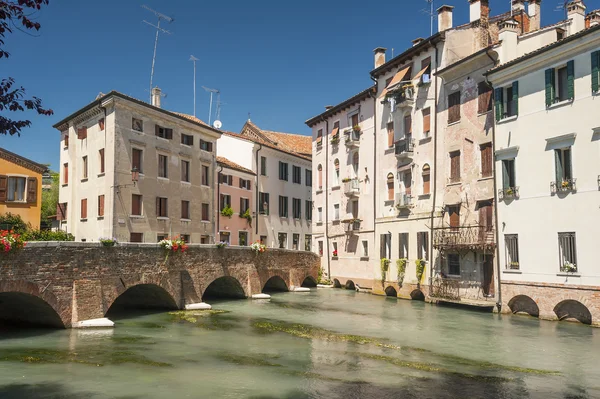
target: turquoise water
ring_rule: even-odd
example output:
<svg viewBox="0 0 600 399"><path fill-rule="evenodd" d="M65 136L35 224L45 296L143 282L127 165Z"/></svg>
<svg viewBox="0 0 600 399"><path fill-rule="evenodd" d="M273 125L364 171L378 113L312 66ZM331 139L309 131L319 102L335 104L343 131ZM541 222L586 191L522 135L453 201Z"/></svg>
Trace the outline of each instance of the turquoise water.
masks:
<svg viewBox="0 0 600 399"><path fill-rule="evenodd" d="M115 318L115 330L23 330L2 332L0 343L0 398L262 398L571 398L600 398L600 329L569 323L546 322L524 316L505 316L432 306L423 302L389 299L343 290L322 289L306 293L275 293L270 302L245 300L213 302L214 313L188 312L183 313L125 314Z"/></svg>

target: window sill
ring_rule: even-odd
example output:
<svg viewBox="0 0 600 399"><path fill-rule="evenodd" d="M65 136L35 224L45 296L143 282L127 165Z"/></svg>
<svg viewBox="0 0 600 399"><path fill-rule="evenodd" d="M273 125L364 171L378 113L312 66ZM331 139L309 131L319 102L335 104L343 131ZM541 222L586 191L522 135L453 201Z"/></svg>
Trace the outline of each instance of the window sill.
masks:
<svg viewBox="0 0 600 399"><path fill-rule="evenodd" d="M180 221L183 222L191 222L191 219L187 218L181 218Z"/></svg>
<svg viewBox="0 0 600 399"><path fill-rule="evenodd" d="M565 272L561 272L556 274L557 276L566 277L581 277L581 274L576 272L572 273Z"/></svg>
<svg viewBox="0 0 600 399"><path fill-rule="evenodd" d="M505 269L504 268L503 273L512 274L522 274L522 271L517 269Z"/></svg>
<svg viewBox="0 0 600 399"><path fill-rule="evenodd" d="M280 220L288 220L288 217L286 216L279 216Z"/></svg>
<svg viewBox="0 0 600 399"><path fill-rule="evenodd" d="M315 194L319 194L323 193L323 190L321 189L318 190L317 191L316 189Z"/></svg>
<svg viewBox="0 0 600 399"><path fill-rule="evenodd" d="M460 118L459 120L451 122L449 122L447 123L447 127L448 127L459 124L461 122Z"/></svg>
<svg viewBox="0 0 600 399"><path fill-rule="evenodd" d="M68 185L68 183L64 183L66 184L62 184L62 187L67 187Z"/></svg>
<svg viewBox="0 0 600 399"><path fill-rule="evenodd" d="M480 116L484 116L488 114L493 110L491 109L489 110L487 110L483 112L478 112L478 114L476 115Z"/></svg>
<svg viewBox="0 0 600 399"><path fill-rule="evenodd" d="M573 103L574 100L572 99L567 99L569 100L565 100L557 102L554 103L549 106L546 107L548 110L561 107Z"/></svg>
<svg viewBox="0 0 600 399"><path fill-rule="evenodd" d="M191 182L185 181L181 181L181 185L182 184L186 185L191 186Z"/></svg>
<svg viewBox="0 0 600 399"><path fill-rule="evenodd" d="M169 217L163 217L159 216L158 218L157 216L157 220L161 221L165 221L169 220Z"/></svg>
<svg viewBox="0 0 600 399"><path fill-rule="evenodd" d="M448 274L447 277L451 279L460 279L461 277L461 275Z"/></svg>
<svg viewBox="0 0 600 399"><path fill-rule="evenodd" d="M99 177L104 177L105 175L105 173L103 172L101 173L100 173L96 176Z"/></svg>
<svg viewBox="0 0 600 399"><path fill-rule="evenodd" d="M384 154L386 155L390 154L395 153L395 147L392 147L388 148L384 150Z"/></svg>
<svg viewBox="0 0 600 399"><path fill-rule="evenodd" d="M426 193L428 194L424 194L418 195L418 199L420 200L421 199L426 199L431 197L431 193Z"/></svg>
<svg viewBox="0 0 600 399"><path fill-rule="evenodd" d="M9 204L25 204L28 202L25 200L7 200L6 203Z"/></svg>
<svg viewBox="0 0 600 399"><path fill-rule="evenodd" d="M81 217L80 222L87 222L88 219L86 218L82 218Z"/></svg>
<svg viewBox="0 0 600 399"><path fill-rule="evenodd" d="M182 146L188 148L192 148L192 146L187 144L181 143Z"/></svg>
<svg viewBox="0 0 600 399"><path fill-rule="evenodd" d="M201 183L201 187L210 188L210 185L202 184Z"/></svg>
<svg viewBox="0 0 600 399"><path fill-rule="evenodd" d="M333 256L332 255L331 260L336 260L337 262L338 258L337 256Z"/></svg>
<svg viewBox="0 0 600 399"><path fill-rule="evenodd" d="M487 176L478 178L478 181L484 181L493 179L493 175L489 176Z"/></svg>
<svg viewBox="0 0 600 399"><path fill-rule="evenodd" d="M297 222L301 222L301 218L294 218L294 221Z"/></svg>
<svg viewBox="0 0 600 399"><path fill-rule="evenodd" d="M361 258L360 256L360 261L368 261L369 259L369 257L367 256L362 256Z"/></svg>
<svg viewBox="0 0 600 399"><path fill-rule="evenodd" d="M323 224L323 222L316 222L316 226L322 226Z"/></svg>
<svg viewBox="0 0 600 399"><path fill-rule="evenodd" d="M332 225L339 225L340 223L340 219L334 219L336 220L332 220Z"/></svg>
<svg viewBox="0 0 600 399"><path fill-rule="evenodd" d="M506 123L514 121L518 118L518 115L514 115L512 116L505 117L496 122L499 124Z"/></svg>
<svg viewBox="0 0 600 399"><path fill-rule="evenodd" d="M205 149L200 149L200 151L201 151L208 154L212 154L212 151L204 150Z"/></svg>
<svg viewBox="0 0 600 399"><path fill-rule="evenodd" d="M87 182L88 180L87 176L86 178L82 178L81 180L82 184L83 182Z"/></svg>
<svg viewBox="0 0 600 399"><path fill-rule="evenodd" d="M340 189L340 185L335 185L337 186L333 186L331 189L331 191L335 191Z"/></svg>
<svg viewBox="0 0 600 399"><path fill-rule="evenodd" d="M456 182L450 182L446 184L447 187L452 186L457 186L462 184L462 182L460 181Z"/></svg>
<svg viewBox="0 0 600 399"><path fill-rule="evenodd" d="M129 215L129 218L136 219L141 219L145 217L142 215Z"/></svg>
<svg viewBox="0 0 600 399"><path fill-rule="evenodd" d="M157 177L157 180L164 181L169 181L169 178L163 177Z"/></svg>
<svg viewBox="0 0 600 399"><path fill-rule="evenodd" d="M158 136L154 136L159 140L162 140L166 142L168 142L171 140L169 139Z"/></svg>
<svg viewBox="0 0 600 399"><path fill-rule="evenodd" d="M104 216L99 216L98 215L97 220L104 220Z"/></svg>
<svg viewBox="0 0 600 399"><path fill-rule="evenodd" d="M393 206L395 201L396 200L386 200L385 202L384 200L384 205L387 206Z"/></svg>
<svg viewBox="0 0 600 399"><path fill-rule="evenodd" d="M427 135L427 136L422 138L419 140L419 144L423 144L428 142L431 141L432 137L431 135Z"/></svg>

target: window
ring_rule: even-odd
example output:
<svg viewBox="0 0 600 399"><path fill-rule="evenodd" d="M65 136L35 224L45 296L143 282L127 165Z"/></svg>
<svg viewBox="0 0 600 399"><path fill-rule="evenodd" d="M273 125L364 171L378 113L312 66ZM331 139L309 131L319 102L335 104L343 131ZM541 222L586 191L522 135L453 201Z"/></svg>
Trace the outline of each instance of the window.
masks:
<svg viewBox="0 0 600 399"><path fill-rule="evenodd" d="M279 216L282 217L288 217L288 197L286 196L279 196Z"/></svg>
<svg viewBox="0 0 600 399"><path fill-rule="evenodd" d="M220 211L222 211L226 208L231 208L231 196L226 194L221 194L220 197Z"/></svg>
<svg viewBox="0 0 600 399"><path fill-rule="evenodd" d="M340 207L340 205L338 204L334 204L334 209L333 220L335 221L339 221L340 217L340 211L339 213Z"/></svg>
<svg viewBox="0 0 600 399"><path fill-rule="evenodd" d="M546 106L548 107L555 103L574 99L574 61L572 60L567 62L566 66L562 66L557 68L550 68L545 71L545 84Z"/></svg>
<svg viewBox="0 0 600 399"><path fill-rule="evenodd" d="M219 183L231 186L233 185L233 176L220 173L219 174Z"/></svg>
<svg viewBox="0 0 600 399"><path fill-rule="evenodd" d="M481 114L488 112L492 109L492 94L493 92L491 87L484 81L478 83L478 113Z"/></svg>
<svg viewBox="0 0 600 399"><path fill-rule="evenodd" d="M81 219L83 220L87 219L87 199L85 198L86 199L81 199Z"/></svg>
<svg viewBox="0 0 600 399"><path fill-rule="evenodd" d="M69 174L68 175L69 170L68 167L68 163L64 163L63 166L63 184L68 184L68 180Z"/></svg>
<svg viewBox="0 0 600 399"><path fill-rule="evenodd" d="M453 183L460 182L460 151L450 152L450 183Z"/></svg>
<svg viewBox="0 0 600 399"><path fill-rule="evenodd" d="M137 194L132 194L132 202L131 215L140 216L142 215L142 196Z"/></svg>
<svg viewBox="0 0 600 399"><path fill-rule="evenodd" d="M293 183L300 184L301 184L301 167L295 166L293 166Z"/></svg>
<svg viewBox="0 0 600 399"><path fill-rule="evenodd" d="M460 120L460 111L461 95L460 91L448 95L448 124L456 122Z"/></svg>
<svg viewBox="0 0 600 399"><path fill-rule="evenodd" d="M339 183L340 174L339 167L340 169L339 159L335 159L334 162L334 167L333 186L335 187L339 186L340 182Z"/></svg>
<svg viewBox="0 0 600 399"><path fill-rule="evenodd" d="M143 241L143 233L132 233L134 232L130 233L130 239L129 241L133 243L142 243Z"/></svg>
<svg viewBox="0 0 600 399"><path fill-rule="evenodd" d="M427 195L430 194L430 168L429 164L425 164L423 167L422 171L423 187L423 195Z"/></svg>
<svg viewBox="0 0 600 399"><path fill-rule="evenodd" d="M209 178L210 174L210 171L209 166L205 165L202 165L201 169L202 171L202 177L201 175L202 180L201 184L204 186L209 186L210 182Z"/></svg>
<svg viewBox="0 0 600 399"><path fill-rule="evenodd" d="M63 221L67 220L67 203L58 203L57 206L57 220Z"/></svg>
<svg viewBox="0 0 600 399"><path fill-rule="evenodd" d="M577 266L576 245L576 237L575 232L562 232L558 233L559 247L559 261L560 271L565 272L577 272L578 268Z"/></svg>
<svg viewBox="0 0 600 399"><path fill-rule="evenodd" d="M244 231L239 231L238 234L238 245L243 246L247 246L248 244L248 232Z"/></svg>
<svg viewBox="0 0 600 399"><path fill-rule="evenodd" d="M137 169L139 173L143 173L143 161L142 163L143 157L143 150L134 148L132 148L132 169L135 168Z"/></svg>
<svg viewBox="0 0 600 399"><path fill-rule="evenodd" d="M87 179L88 177L88 158L87 156L83 156L82 159L82 179Z"/></svg>
<svg viewBox="0 0 600 399"><path fill-rule="evenodd" d="M420 259L429 260L428 246L429 234L428 232L417 232L417 258Z"/></svg>
<svg viewBox="0 0 600 399"><path fill-rule="evenodd" d="M164 217L164 218L168 217L168 202L167 198L161 197L157 197L156 200L156 211L157 217Z"/></svg>
<svg viewBox="0 0 600 399"><path fill-rule="evenodd" d="M387 123L387 130L388 148L392 148L394 145L394 125L393 121Z"/></svg>
<svg viewBox="0 0 600 399"><path fill-rule="evenodd" d="M493 174L493 159L492 142L486 143L480 146L481 160L481 173L482 177L491 177Z"/></svg>
<svg viewBox="0 0 600 399"><path fill-rule="evenodd" d="M312 220L312 210L313 206L312 201L306 200L305 203L305 212L307 222Z"/></svg>
<svg viewBox="0 0 600 399"><path fill-rule="evenodd" d="M506 263L506 269L520 270L519 262L518 239L518 234L505 234Z"/></svg>
<svg viewBox="0 0 600 399"><path fill-rule="evenodd" d="M181 144L187 145L189 146L193 146L193 141L194 137L191 135L183 134L182 132L181 137Z"/></svg>
<svg viewBox="0 0 600 399"><path fill-rule="evenodd" d="M516 81L512 83L512 85L507 87L501 88L496 88L494 96L495 96L496 120L498 121L502 119L507 118L518 115L518 100L519 96L518 91L518 81Z"/></svg>
<svg viewBox="0 0 600 399"><path fill-rule="evenodd" d="M351 116L351 125L353 128L359 124L359 115L360 114L356 113Z"/></svg>
<svg viewBox="0 0 600 399"><path fill-rule="evenodd" d="M387 176L387 200L389 201L394 200L395 189L394 188L394 175L390 172Z"/></svg>
<svg viewBox="0 0 600 399"><path fill-rule="evenodd" d="M317 138L316 142L317 148L322 147L322 142L323 130L321 129L319 129L317 133Z"/></svg>
<svg viewBox="0 0 600 399"><path fill-rule="evenodd" d="M408 259L409 257L409 233L400 233L398 234L399 242L399 258L402 259Z"/></svg>
<svg viewBox="0 0 600 399"><path fill-rule="evenodd" d="M366 258L367 257L369 256L368 245L368 241L364 240L362 242L362 256Z"/></svg>
<svg viewBox="0 0 600 399"><path fill-rule="evenodd" d="M564 39L566 31L564 29L558 28L557 27L556 32L557 41Z"/></svg>
<svg viewBox="0 0 600 399"><path fill-rule="evenodd" d="M231 235L229 231L222 231L220 232L219 233L219 241L228 243L229 245L230 243L230 241Z"/></svg>
<svg viewBox="0 0 600 399"><path fill-rule="evenodd" d="M391 259L391 234L381 234L380 237L380 258L382 259L384 258Z"/></svg>
<svg viewBox="0 0 600 399"><path fill-rule="evenodd" d="M322 207L318 207L318 222L323 222L323 216Z"/></svg>
<svg viewBox="0 0 600 399"><path fill-rule="evenodd" d="M268 215L269 213L269 193L267 193L259 192L259 213L264 215Z"/></svg>
<svg viewBox="0 0 600 399"><path fill-rule="evenodd" d="M190 201L182 200L181 203L181 219L191 219L190 214Z"/></svg>
<svg viewBox="0 0 600 399"><path fill-rule="evenodd" d="M283 162L279 161L279 180L289 181L288 180L288 164Z"/></svg>
<svg viewBox="0 0 600 399"><path fill-rule="evenodd" d="M449 224L451 228L456 229L460 226L460 205L451 205L447 207L447 209L449 217Z"/></svg>
<svg viewBox="0 0 600 399"><path fill-rule="evenodd" d="M134 131L143 132L143 121L140 119L132 118L132 128ZM134 234L133 232L132 234Z"/></svg>
<svg viewBox="0 0 600 399"><path fill-rule="evenodd" d="M27 179L24 177L14 177L10 176L6 178L7 183L8 190L7 197L7 201L16 202L26 202L25 191ZM1 183L5 178L5 177L2 177ZM37 181L36 183L36 191L37 189Z"/></svg>
<svg viewBox="0 0 600 399"><path fill-rule="evenodd" d="M211 142L205 141L201 139L200 140L200 149L204 151L211 152L213 151L213 143Z"/></svg>
<svg viewBox="0 0 600 399"><path fill-rule="evenodd" d="M200 239L200 243L203 244L209 244L210 242L210 236L206 235L201 235Z"/></svg>
<svg viewBox="0 0 600 399"><path fill-rule="evenodd" d="M65 134L64 139L64 148L67 149L69 148L69 135L67 134Z"/></svg>
<svg viewBox="0 0 600 399"><path fill-rule="evenodd" d="M431 76L431 57L427 57L421 61L421 70L425 69L425 70L421 76L421 83L426 84L430 82Z"/></svg>
<svg viewBox="0 0 600 399"><path fill-rule="evenodd" d="M190 235L188 234L181 234L180 236L183 242L187 244L189 244L191 242L190 239Z"/></svg>
<svg viewBox="0 0 600 399"><path fill-rule="evenodd" d="M87 139L87 128L88 127L84 126L77 129L77 138L80 140Z"/></svg>
<svg viewBox="0 0 600 399"><path fill-rule="evenodd" d="M301 207L302 201L301 199L293 198L293 215L294 219L300 219L301 217Z"/></svg>
<svg viewBox="0 0 600 399"><path fill-rule="evenodd" d="M404 135L407 140L411 140L410 139L412 135L412 118L410 114L406 115L405 114L403 121Z"/></svg>
<svg viewBox="0 0 600 399"><path fill-rule="evenodd" d="M299 250L299 244L300 234L298 234L294 233L293 236L292 245L292 249L295 250Z"/></svg>
<svg viewBox="0 0 600 399"><path fill-rule="evenodd" d="M98 202L97 213L98 217L103 217L104 215L104 200L105 196L103 195L99 195L98 198Z"/></svg>
<svg viewBox="0 0 600 399"><path fill-rule="evenodd" d="M163 240L166 240L168 236L167 234L157 234L157 242L159 242Z"/></svg>
<svg viewBox="0 0 600 399"><path fill-rule="evenodd" d="M448 274L451 275L460 276L460 258L459 254L448 254L447 257Z"/></svg>
<svg viewBox="0 0 600 399"><path fill-rule="evenodd" d="M430 107L428 107L422 110L423 124L423 136L424 138L429 137L430 133L431 125L431 117L430 113L431 111Z"/></svg>
<svg viewBox="0 0 600 399"><path fill-rule="evenodd" d="M516 186L515 177L515 159L510 159L506 160L502 160L503 185L503 189L505 190L510 188L514 190Z"/></svg>
<svg viewBox="0 0 600 399"><path fill-rule="evenodd" d="M252 189L251 188L251 182L252 181L241 178L239 178L239 184L240 188L248 190Z"/></svg>
<svg viewBox="0 0 600 399"><path fill-rule="evenodd" d="M572 180L571 147L561 149L555 149L555 170L556 182L557 186L562 185L562 182L571 182Z"/></svg>
<svg viewBox="0 0 600 399"><path fill-rule="evenodd" d="M185 160L181 160L181 181L186 182L190 182L190 162Z"/></svg>
<svg viewBox="0 0 600 399"><path fill-rule="evenodd" d="M278 238L279 248L282 249L287 249L287 233L278 233Z"/></svg>
<svg viewBox="0 0 600 399"><path fill-rule="evenodd" d="M158 154L158 177L164 178L168 178L168 156Z"/></svg>
<svg viewBox="0 0 600 399"><path fill-rule="evenodd" d="M162 127L158 125L155 125L155 135L158 137L165 139L172 139L173 131L173 129L169 128Z"/></svg>
<svg viewBox="0 0 600 399"><path fill-rule="evenodd" d="M591 73L592 89L592 93L598 93L599 89L600 67L600 51L596 51L591 53Z"/></svg>
<svg viewBox="0 0 600 399"><path fill-rule="evenodd" d="M322 190L323 185L322 178L322 165L318 165L318 186L319 190Z"/></svg>
<svg viewBox="0 0 600 399"><path fill-rule="evenodd" d="M202 203L201 206L201 220L204 221L209 221L209 204L207 203Z"/></svg>
<svg viewBox="0 0 600 399"><path fill-rule="evenodd" d="M101 174L105 173L105 161L104 152L104 148L99 150L99 156L100 170L100 174Z"/></svg>
<svg viewBox="0 0 600 399"><path fill-rule="evenodd" d="M306 169L305 172L305 180L306 186L312 187L312 170Z"/></svg>
<svg viewBox="0 0 600 399"><path fill-rule="evenodd" d="M262 156L261 155L260 164L260 174L263 176L267 176L267 161L266 157Z"/></svg>
<svg viewBox="0 0 600 399"><path fill-rule="evenodd" d="M312 236L309 234L305 234L304 239L304 250L307 251L311 251L312 243Z"/></svg>
<svg viewBox="0 0 600 399"><path fill-rule="evenodd" d="M323 246L323 241L318 241L318 252L320 256L323 256L323 251L324 253Z"/></svg>
<svg viewBox="0 0 600 399"><path fill-rule="evenodd" d="M249 210L249 199L247 198L240 198L240 215L242 215L247 211Z"/></svg>

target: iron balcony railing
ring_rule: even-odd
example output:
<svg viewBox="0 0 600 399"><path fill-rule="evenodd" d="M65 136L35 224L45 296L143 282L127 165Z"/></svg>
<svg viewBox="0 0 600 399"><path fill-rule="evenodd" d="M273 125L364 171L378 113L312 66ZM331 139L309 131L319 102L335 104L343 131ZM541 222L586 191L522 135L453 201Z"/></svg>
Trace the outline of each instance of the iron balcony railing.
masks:
<svg viewBox="0 0 600 399"><path fill-rule="evenodd" d="M344 182L344 192L346 196L358 196L360 193L360 186L358 178L354 178Z"/></svg>
<svg viewBox="0 0 600 399"><path fill-rule="evenodd" d="M402 157L412 155L412 154L414 150L414 141L411 136L406 138L402 139L395 142L395 155L398 157Z"/></svg>
<svg viewBox="0 0 600 399"><path fill-rule="evenodd" d="M571 178L569 179L564 179L561 181L553 181L550 183L551 189L552 194L559 192L572 192L577 191L576 184L576 178Z"/></svg>
<svg viewBox="0 0 600 399"><path fill-rule="evenodd" d="M504 200L505 199L509 199L518 198L519 196L519 187L508 187L498 190L498 197L500 201Z"/></svg>
<svg viewBox="0 0 600 399"><path fill-rule="evenodd" d="M351 148L354 147L358 147L360 143L360 131L357 131L353 129L350 130L345 132L345 142L346 146Z"/></svg>
<svg viewBox="0 0 600 399"><path fill-rule="evenodd" d="M361 230L361 221L359 220L351 220L353 221L349 221L348 224L346 231L347 234L352 234Z"/></svg>
<svg viewBox="0 0 600 399"><path fill-rule="evenodd" d="M495 230L493 226L485 226L474 225L470 226L446 227L433 229L433 247L440 250L491 250L496 247L495 234Z"/></svg>
<svg viewBox="0 0 600 399"><path fill-rule="evenodd" d="M396 196L396 208L399 209L408 208L412 206L413 204L413 198L411 194L407 193L397 193Z"/></svg>

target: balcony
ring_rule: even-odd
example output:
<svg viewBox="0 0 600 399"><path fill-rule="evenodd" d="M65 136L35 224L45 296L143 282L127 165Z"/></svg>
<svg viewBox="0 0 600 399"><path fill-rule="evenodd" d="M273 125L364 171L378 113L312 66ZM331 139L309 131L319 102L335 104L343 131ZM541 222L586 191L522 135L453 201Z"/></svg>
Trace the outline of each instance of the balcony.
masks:
<svg viewBox="0 0 600 399"><path fill-rule="evenodd" d="M398 160L409 158L413 157L414 151L414 141L410 135L409 137L399 140L395 144L395 155Z"/></svg>
<svg viewBox="0 0 600 399"><path fill-rule="evenodd" d="M409 83L404 84L400 83L389 95L390 99L390 103L392 106L392 111L395 108L413 108L415 101L415 89L413 85Z"/></svg>
<svg viewBox="0 0 600 399"><path fill-rule="evenodd" d="M344 132L345 138L345 144L347 148L358 148L360 144L360 131L357 131L353 129L349 129Z"/></svg>
<svg viewBox="0 0 600 399"><path fill-rule="evenodd" d="M464 250L468 251L479 250L492 250L496 248L495 234L495 230L493 226L485 226L473 225L471 226L445 227L433 229L433 247L441 251L459 251Z"/></svg>
<svg viewBox="0 0 600 399"><path fill-rule="evenodd" d="M576 185L576 181L575 177L570 179L564 179L561 181L553 181L550 183L551 189L551 193L554 194L562 192L562 193L569 192L576 192L577 190Z"/></svg>
<svg viewBox="0 0 600 399"><path fill-rule="evenodd" d="M359 219L354 218L352 219L343 220L342 222L348 224L347 228L346 229L346 234L351 235L361 230L361 220Z"/></svg>
<svg viewBox="0 0 600 399"><path fill-rule="evenodd" d="M500 201L506 200L515 199L519 197L519 187L509 187L498 190L498 197Z"/></svg>
<svg viewBox="0 0 600 399"><path fill-rule="evenodd" d="M345 181L343 181L344 187L344 194L348 197L356 197L360 195L360 183L358 179L357 178L353 178Z"/></svg>
<svg viewBox="0 0 600 399"><path fill-rule="evenodd" d="M403 193L397 193L395 203L396 201L396 209L400 210L409 208L413 206L413 198L411 194Z"/></svg>

